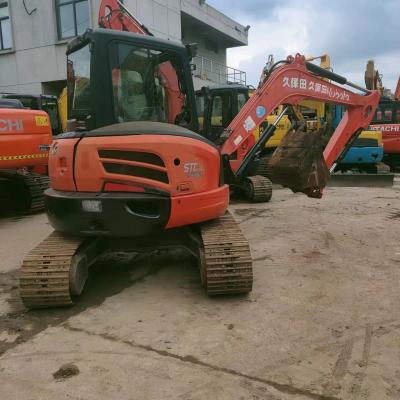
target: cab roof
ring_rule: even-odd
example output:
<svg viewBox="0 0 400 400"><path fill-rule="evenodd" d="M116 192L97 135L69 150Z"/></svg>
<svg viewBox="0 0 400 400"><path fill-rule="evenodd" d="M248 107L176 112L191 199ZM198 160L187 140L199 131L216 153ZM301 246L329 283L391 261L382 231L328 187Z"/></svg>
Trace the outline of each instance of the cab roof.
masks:
<svg viewBox="0 0 400 400"><path fill-rule="evenodd" d="M186 51L186 47L180 42L171 40L167 40L163 39L153 36L134 33L101 28L95 29L89 29L84 33L78 36L69 42L67 46L67 54L68 54L85 44L87 40L94 40L94 38L112 39L113 38L122 40L125 39L131 39L134 37L144 43L145 46L152 47L159 47L160 45L176 51Z"/></svg>

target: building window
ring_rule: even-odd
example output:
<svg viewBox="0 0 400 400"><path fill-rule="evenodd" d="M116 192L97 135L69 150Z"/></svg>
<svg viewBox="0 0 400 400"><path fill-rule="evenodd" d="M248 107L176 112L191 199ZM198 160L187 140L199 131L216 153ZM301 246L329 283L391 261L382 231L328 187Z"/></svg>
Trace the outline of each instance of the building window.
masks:
<svg viewBox="0 0 400 400"><path fill-rule="evenodd" d="M11 23L9 13L9 9L7 1L6 3L1 3L0 6L0 50L12 49L12 44Z"/></svg>
<svg viewBox="0 0 400 400"><path fill-rule="evenodd" d="M89 7L88 0L55 0L56 2L57 21L58 29L58 36L59 40L73 37L82 34L89 26Z"/></svg>

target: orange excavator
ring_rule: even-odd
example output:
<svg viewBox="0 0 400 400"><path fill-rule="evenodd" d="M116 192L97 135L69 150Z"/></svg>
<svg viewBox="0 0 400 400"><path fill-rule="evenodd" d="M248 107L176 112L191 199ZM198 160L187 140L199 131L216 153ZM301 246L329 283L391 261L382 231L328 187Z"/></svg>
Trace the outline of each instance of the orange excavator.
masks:
<svg viewBox="0 0 400 400"><path fill-rule="evenodd" d="M383 86L381 76L375 68L373 60L369 60L365 72L365 80L366 88L372 90L377 89L382 96L370 127L373 130L377 130L382 132L383 145L384 149L384 156L383 160L385 164L389 165L392 171L399 170L400 166L400 76L393 97L384 96L385 90Z"/></svg>
<svg viewBox="0 0 400 400"><path fill-rule="evenodd" d="M6 99L0 99L0 186L1 214L5 211L37 211L43 209L44 205L43 191L48 188L49 180L47 176L47 169L48 153L52 139L52 133L48 115L42 111L24 109L23 105L18 100Z"/></svg>
<svg viewBox="0 0 400 400"><path fill-rule="evenodd" d="M305 99L317 99L325 102L346 105L347 111L322 154L320 131L305 134L298 130L287 143L281 144L275 165L277 181L294 173L297 182L287 179L287 186L313 197L321 197L328 174L362 129L368 127L379 100L379 93L360 88L343 77L309 63L299 54L278 63L268 70L260 86L224 132L225 141L220 148L195 132L198 126L190 64L191 48L178 43L133 33L99 29L88 31L70 43L67 50L69 110L69 117L79 129L59 136L52 144L49 160L51 188L46 191L46 203L49 220L55 231L27 255L21 268L20 295L27 308L71 305L84 288L90 265L105 252L146 252L165 247L183 247L197 259L203 286L209 295L250 292L253 284L252 262L249 246L238 225L228 211L229 199L229 184L238 184L247 177L249 167L273 132L286 108ZM253 132L280 104L285 106L274 124L267 127L255 144ZM173 81L183 107L171 112L169 91ZM354 93L323 78L364 91L364 95Z"/></svg>

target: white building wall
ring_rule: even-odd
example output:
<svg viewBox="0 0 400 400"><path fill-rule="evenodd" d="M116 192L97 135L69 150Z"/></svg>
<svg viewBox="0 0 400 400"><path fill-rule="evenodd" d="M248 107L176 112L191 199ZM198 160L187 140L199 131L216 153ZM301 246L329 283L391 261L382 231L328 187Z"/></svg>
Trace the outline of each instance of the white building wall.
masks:
<svg viewBox="0 0 400 400"><path fill-rule="evenodd" d="M22 0L8 0L13 34L13 50L0 51L0 92L7 92L39 94L43 92L42 82L65 80L66 74L65 54L67 41L58 41L55 4L55 0L27 0L26 4L29 10L37 9L29 16L24 8ZM201 6L197 0L125 0L124 3L129 10L158 37L177 40L181 39L182 24L181 10L208 24L212 27L216 27L228 36L247 44L247 37L242 26L206 4ZM199 40L199 53L205 57L215 59L224 64L226 63L226 49L222 48L218 54L205 49L204 44ZM91 18L90 27L97 27L98 11L101 0L89 0ZM198 42L196 37L190 38L184 42Z"/></svg>

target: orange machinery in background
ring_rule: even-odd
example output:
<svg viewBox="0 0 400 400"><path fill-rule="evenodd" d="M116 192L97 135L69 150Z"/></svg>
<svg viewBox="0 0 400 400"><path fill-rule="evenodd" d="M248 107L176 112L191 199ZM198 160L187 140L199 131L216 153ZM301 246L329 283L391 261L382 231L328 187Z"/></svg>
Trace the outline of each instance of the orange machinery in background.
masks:
<svg viewBox="0 0 400 400"><path fill-rule="evenodd" d="M24 109L21 103L20 109L15 101L8 101L3 100L0 105L0 197L3 213L5 207L20 211L38 211L44 207L43 191L48 187L47 167L49 148L52 141L52 133L48 115L43 111Z"/></svg>

